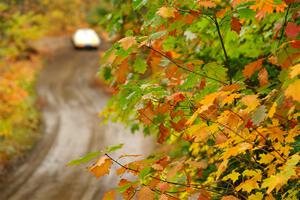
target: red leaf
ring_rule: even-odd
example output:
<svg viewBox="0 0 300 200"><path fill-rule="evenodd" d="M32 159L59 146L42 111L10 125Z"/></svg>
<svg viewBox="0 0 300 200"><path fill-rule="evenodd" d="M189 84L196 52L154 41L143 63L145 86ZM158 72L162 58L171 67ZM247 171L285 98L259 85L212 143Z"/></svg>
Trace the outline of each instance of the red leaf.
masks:
<svg viewBox="0 0 300 200"><path fill-rule="evenodd" d="M140 121L141 121L147 125L151 125L154 117L153 104L149 101L146 107L142 109L138 110L139 114L140 114L139 117Z"/></svg>
<svg viewBox="0 0 300 200"><path fill-rule="evenodd" d="M290 22L288 22L287 26L285 31L287 36L293 38L297 37L300 30L300 26L294 23Z"/></svg>
<svg viewBox="0 0 300 200"><path fill-rule="evenodd" d="M172 94L171 99L173 99L174 106L178 103L185 100L185 97L183 93L179 92Z"/></svg>
<svg viewBox="0 0 300 200"><path fill-rule="evenodd" d="M254 127L254 126L253 122L250 118L245 126L246 128L250 128Z"/></svg>
<svg viewBox="0 0 300 200"><path fill-rule="evenodd" d="M158 139L158 143L163 143L170 134L170 133L169 129L165 127L163 123L161 125L160 123L159 129L160 133Z"/></svg>
<svg viewBox="0 0 300 200"><path fill-rule="evenodd" d="M231 22L231 30L235 31L236 32L239 34L241 29L242 25L239 20L238 18L234 17L232 17Z"/></svg>
<svg viewBox="0 0 300 200"><path fill-rule="evenodd" d="M184 118L181 119L181 120L176 123L172 121L170 121L171 124L174 129L179 132L180 131L181 131L185 128L185 124L187 120Z"/></svg>
<svg viewBox="0 0 300 200"><path fill-rule="evenodd" d="M290 45L292 45L290 46L297 49L300 48L300 40L293 40Z"/></svg>

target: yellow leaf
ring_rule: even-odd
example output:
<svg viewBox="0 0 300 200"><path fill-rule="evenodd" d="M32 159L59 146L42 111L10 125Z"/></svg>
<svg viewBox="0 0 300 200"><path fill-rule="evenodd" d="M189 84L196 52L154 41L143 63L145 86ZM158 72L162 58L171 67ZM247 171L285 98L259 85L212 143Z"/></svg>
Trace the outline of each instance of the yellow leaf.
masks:
<svg viewBox="0 0 300 200"><path fill-rule="evenodd" d="M223 159L227 159L233 156L235 156L246 151L247 150L252 148L252 144L247 143L245 142L246 143L241 143L231 148L230 148L226 151L224 153L222 157Z"/></svg>
<svg viewBox="0 0 300 200"><path fill-rule="evenodd" d="M278 103L274 102L268 113L268 117L271 118L272 118L276 111L277 104Z"/></svg>
<svg viewBox="0 0 300 200"><path fill-rule="evenodd" d="M286 181L284 177L283 178L282 174L276 174L278 175L273 175L270 177L264 180L262 184L262 188L268 188L267 193L268 194L272 192L275 188L279 188L278 189L284 185Z"/></svg>
<svg viewBox="0 0 300 200"><path fill-rule="evenodd" d="M256 181L260 181L262 177L262 173L261 170L255 169L257 170L246 170L243 172L243 176L253 177L252 178L252 180Z"/></svg>
<svg viewBox="0 0 300 200"><path fill-rule="evenodd" d="M296 81L289 85L285 92L285 94L287 97L291 97L296 101L300 102L300 94L299 90L300 86L300 80L296 80Z"/></svg>
<svg viewBox="0 0 300 200"><path fill-rule="evenodd" d="M155 199L155 193L148 187L142 187L140 191L138 192L137 196L138 198L136 199L141 200L151 200Z"/></svg>
<svg viewBox="0 0 300 200"><path fill-rule="evenodd" d="M229 105L233 103L235 99L239 98L241 95L242 94L235 93L233 94L232 94L228 96L227 96L222 100L221 105L223 106L227 104Z"/></svg>
<svg viewBox="0 0 300 200"><path fill-rule="evenodd" d="M262 200L264 196L262 192L256 192L255 194L251 194L248 198L248 200Z"/></svg>
<svg viewBox="0 0 300 200"><path fill-rule="evenodd" d="M120 41L119 39L119 42L121 46L124 50L127 50L134 45L137 44L135 37L131 36L130 37L126 37L121 39Z"/></svg>
<svg viewBox="0 0 300 200"><path fill-rule="evenodd" d="M242 103L248 107L244 110L247 112L250 112L257 108L258 105L260 105L260 103L257 97L257 95L248 95L244 97L241 100Z"/></svg>
<svg viewBox="0 0 300 200"><path fill-rule="evenodd" d="M229 196L224 196L220 199L223 200L238 200L240 199L232 195L227 195Z"/></svg>
<svg viewBox="0 0 300 200"><path fill-rule="evenodd" d="M260 160L258 162L261 164L268 164L272 162L274 158L275 157L271 154L260 154Z"/></svg>
<svg viewBox="0 0 300 200"><path fill-rule="evenodd" d="M112 164L112 161L106 156L101 157L94 165L93 165L88 168L88 170L92 173L98 178L106 174L109 174L110 168Z"/></svg>
<svg viewBox="0 0 300 200"><path fill-rule="evenodd" d="M113 190L106 192L103 197L102 200L114 200L116 195L116 192Z"/></svg>
<svg viewBox="0 0 300 200"><path fill-rule="evenodd" d="M296 65L292 67L291 68L291 72L290 70L289 77L292 78L293 78L299 75L300 73L300 63Z"/></svg>
<svg viewBox="0 0 300 200"><path fill-rule="evenodd" d="M171 7L161 7L157 12L157 14L164 18L174 18L175 16L176 9Z"/></svg>
<svg viewBox="0 0 300 200"><path fill-rule="evenodd" d="M250 179L248 180L247 180L239 185L239 186L236 187L237 192L238 191L242 190L249 193L254 189L258 189L259 187L258 183L255 181L251 179Z"/></svg>
<svg viewBox="0 0 300 200"><path fill-rule="evenodd" d="M239 173L235 171L233 171L233 172L229 174L222 178L222 180L226 181L227 180L232 180L233 184L234 183L239 179L240 173Z"/></svg>

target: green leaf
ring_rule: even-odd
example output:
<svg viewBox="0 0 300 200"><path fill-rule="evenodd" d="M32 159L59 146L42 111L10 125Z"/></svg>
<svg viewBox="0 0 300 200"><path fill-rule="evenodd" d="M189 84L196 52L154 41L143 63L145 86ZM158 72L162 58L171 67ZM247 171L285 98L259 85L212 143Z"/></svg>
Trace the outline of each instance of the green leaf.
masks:
<svg viewBox="0 0 300 200"><path fill-rule="evenodd" d="M145 168L140 171L139 177L141 180L145 179L146 176L150 174L152 170L151 167L147 167Z"/></svg>
<svg viewBox="0 0 300 200"><path fill-rule="evenodd" d="M79 165L85 163L86 163L97 157L103 153L100 151L95 151L97 152L93 152L89 153L82 157L78 159L72 161L67 164L68 166L72 166Z"/></svg>
<svg viewBox="0 0 300 200"><path fill-rule="evenodd" d="M220 81L226 82L227 78L227 67L226 69L223 65L216 63L218 62L213 62L206 64L203 68L204 73L209 77L216 79Z"/></svg>
<svg viewBox="0 0 300 200"><path fill-rule="evenodd" d="M251 118L254 124L258 126L266 117L267 115L267 108L266 110L265 106L261 106L257 109L256 109Z"/></svg>
<svg viewBox="0 0 300 200"><path fill-rule="evenodd" d="M255 11L251 9L247 8L240 8L242 9L238 9L238 13L240 18L249 19L254 17L255 15Z"/></svg>
<svg viewBox="0 0 300 200"><path fill-rule="evenodd" d="M145 60L141 58L138 57L135 61L133 67L134 71L141 74L144 74L147 69L147 64Z"/></svg>
<svg viewBox="0 0 300 200"><path fill-rule="evenodd" d="M156 32L152 34L149 36L149 40L154 40L160 38L166 34L168 32L166 31L158 31L160 32Z"/></svg>
<svg viewBox="0 0 300 200"><path fill-rule="evenodd" d="M120 149L125 145L123 144L120 144L112 146L106 148L105 153L111 153L116 151L116 150Z"/></svg>
<svg viewBox="0 0 300 200"><path fill-rule="evenodd" d="M133 6L134 10L137 10L144 6L147 2L147 0L133 0Z"/></svg>
<svg viewBox="0 0 300 200"><path fill-rule="evenodd" d="M123 193L133 185L130 183L128 183L118 188L118 192Z"/></svg>

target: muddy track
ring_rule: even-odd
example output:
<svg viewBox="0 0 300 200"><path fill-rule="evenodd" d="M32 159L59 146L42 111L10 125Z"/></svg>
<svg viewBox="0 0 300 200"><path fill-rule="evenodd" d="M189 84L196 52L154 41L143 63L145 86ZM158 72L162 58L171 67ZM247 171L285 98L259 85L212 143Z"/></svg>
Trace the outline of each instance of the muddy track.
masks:
<svg viewBox="0 0 300 200"><path fill-rule="evenodd" d="M4 185L0 186L0 200L88 200L101 199L102 193L117 183L117 177L112 174L99 181L85 171L85 166L75 167L66 167L66 163L71 160L79 157L89 152L101 149L108 145L121 143L125 143L125 147L120 153L131 153L146 154L152 150L152 140L148 138L144 139L141 135L133 135L121 125L109 123L103 126L99 126L100 120L97 116L99 111L104 107L109 97L105 94L91 87L91 82L96 73L99 60L97 51L76 51L70 47L66 49L59 51L49 59L48 63L39 76L38 85L38 93L45 103L42 110L43 120L43 127L42 125L43 136L26 162L12 173L8 178Z"/></svg>

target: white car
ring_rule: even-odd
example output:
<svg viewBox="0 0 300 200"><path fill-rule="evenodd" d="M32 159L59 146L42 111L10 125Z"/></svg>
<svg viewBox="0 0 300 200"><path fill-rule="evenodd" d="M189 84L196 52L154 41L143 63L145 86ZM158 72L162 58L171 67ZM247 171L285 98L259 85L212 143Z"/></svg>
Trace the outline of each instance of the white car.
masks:
<svg viewBox="0 0 300 200"><path fill-rule="evenodd" d="M72 41L75 48L98 48L101 42L101 40L97 34L93 29L88 28L84 28L82 29L78 29L74 34L72 38Z"/></svg>

